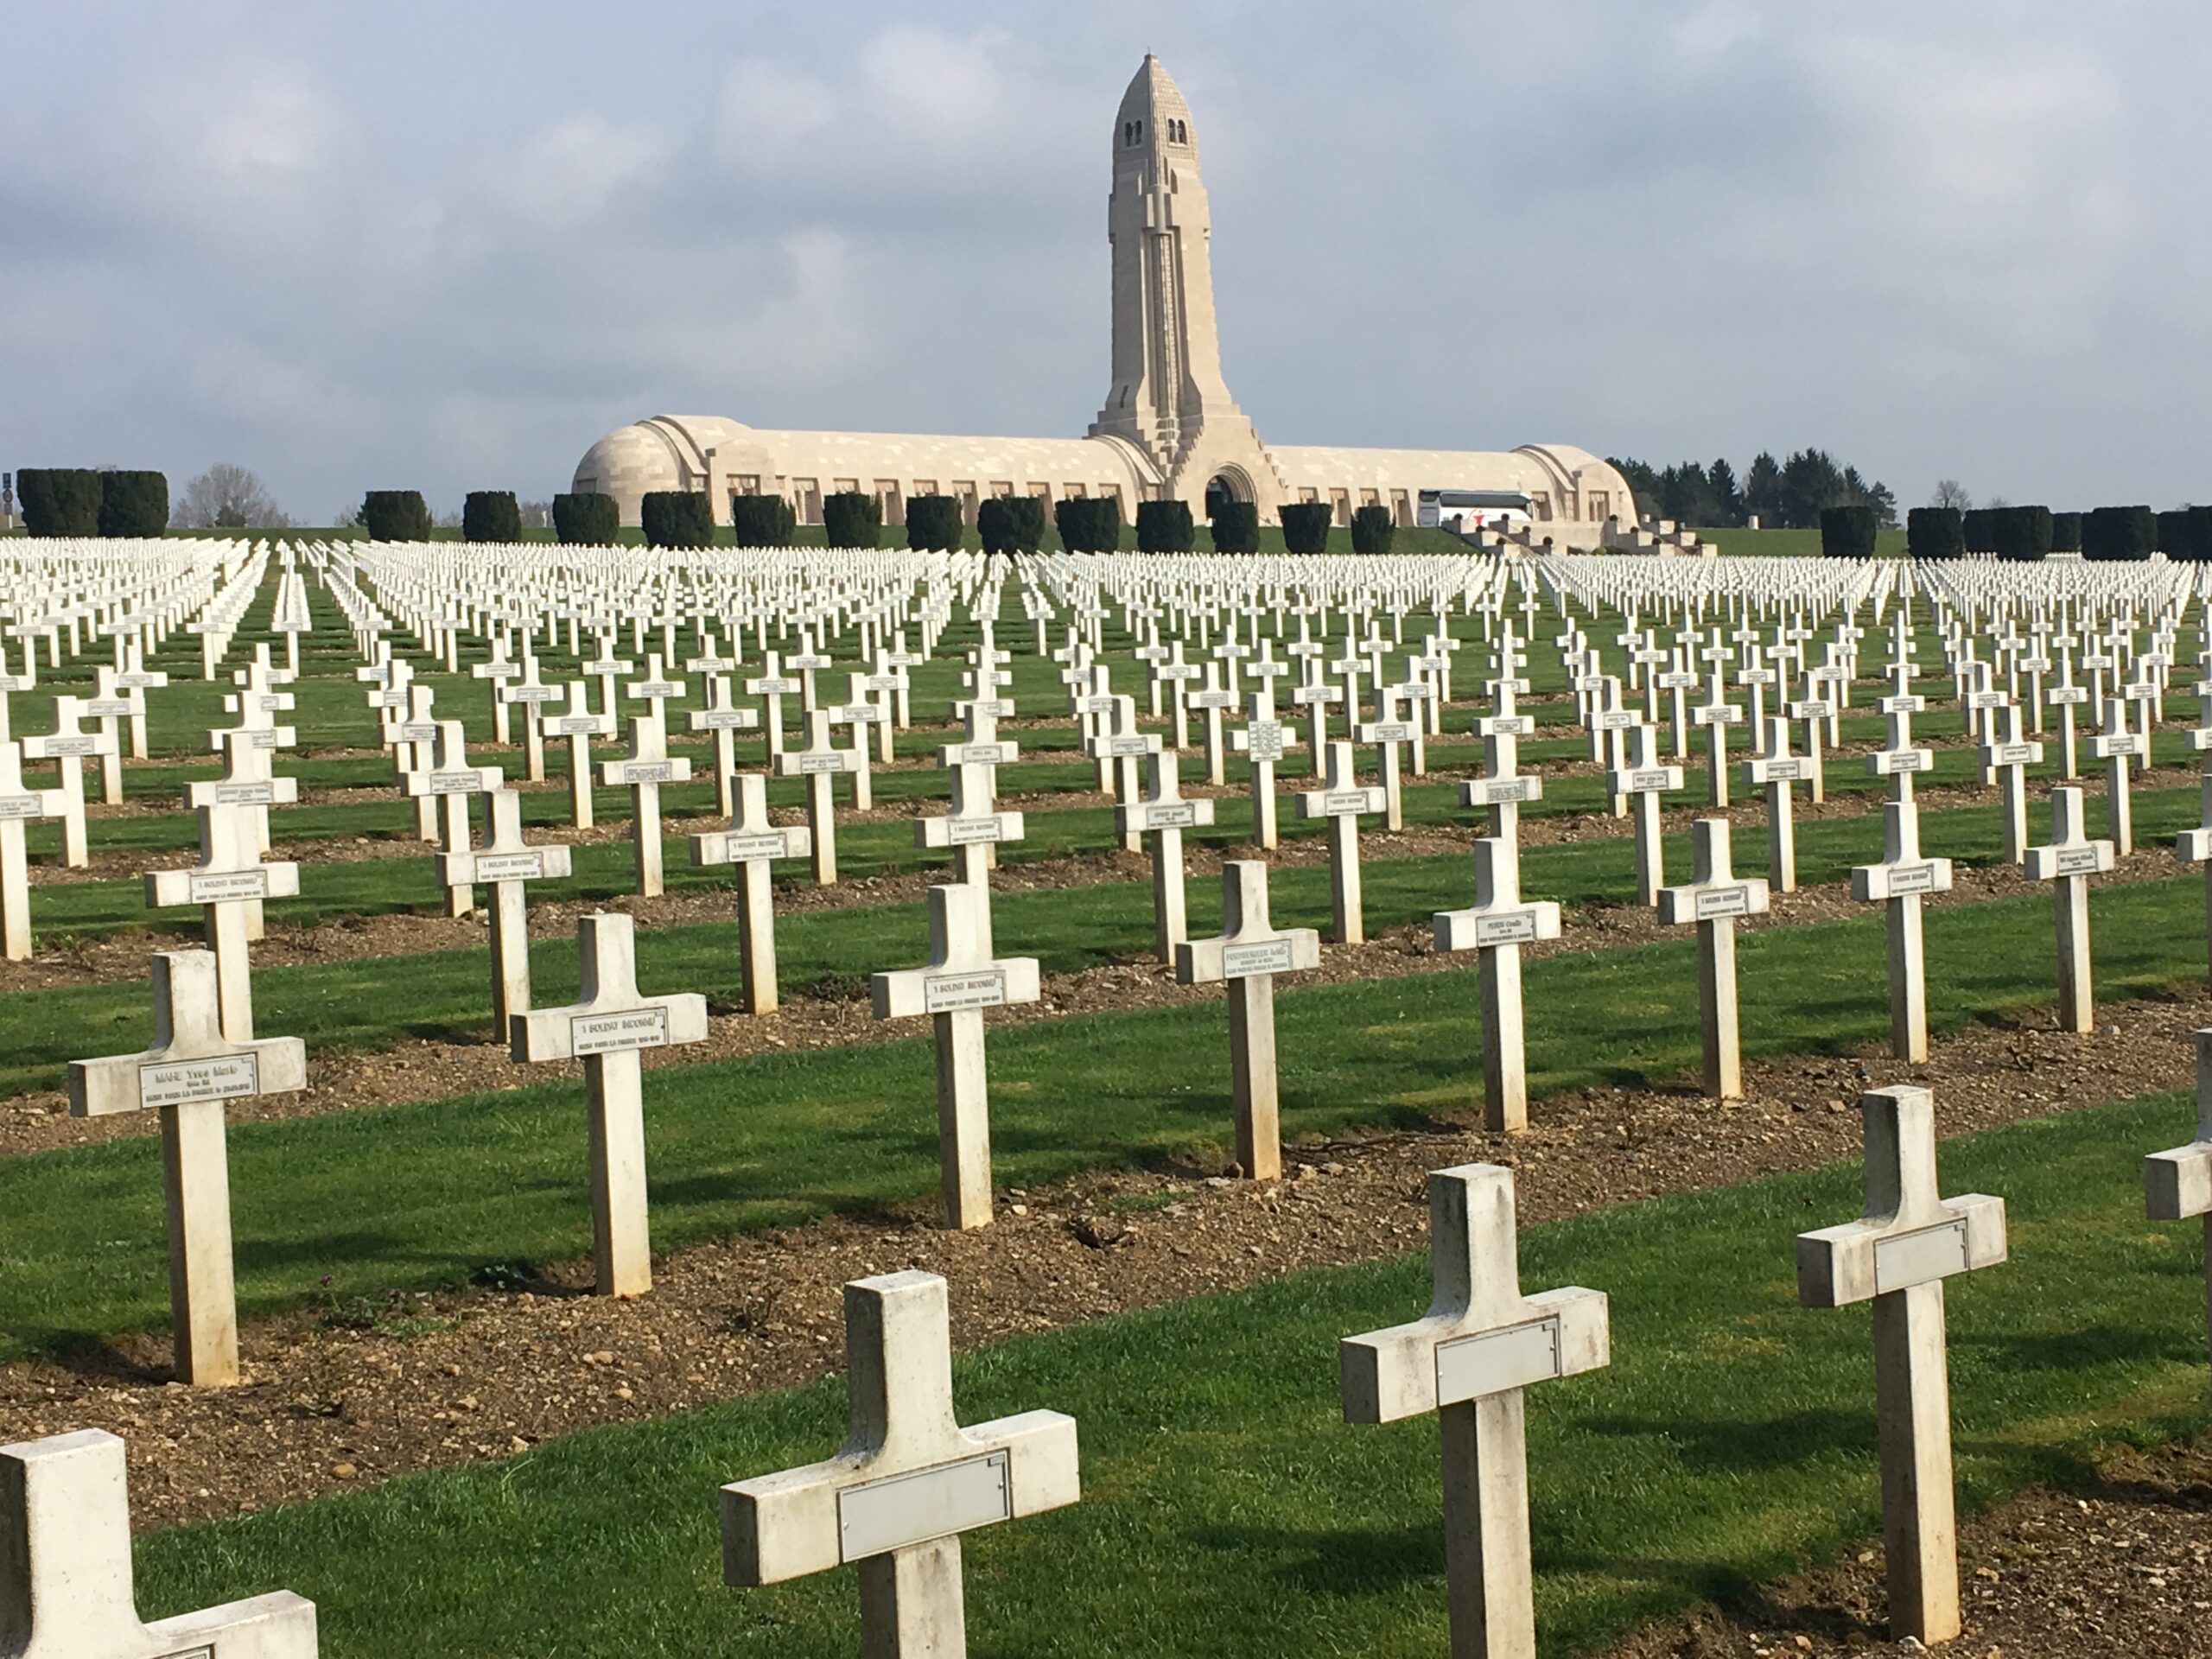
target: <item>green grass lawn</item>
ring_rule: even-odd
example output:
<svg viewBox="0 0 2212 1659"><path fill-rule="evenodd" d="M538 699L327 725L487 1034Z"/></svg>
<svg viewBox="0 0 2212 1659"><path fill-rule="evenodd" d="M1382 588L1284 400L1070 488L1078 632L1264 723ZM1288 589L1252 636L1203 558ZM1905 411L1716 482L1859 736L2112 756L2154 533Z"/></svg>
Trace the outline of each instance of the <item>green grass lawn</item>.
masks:
<svg viewBox="0 0 2212 1659"><path fill-rule="evenodd" d="M517 1071L518 1086L499 1092L237 1128L230 1154L239 1301L249 1315L311 1302L327 1274L337 1296L461 1281L487 1264L572 1258L589 1247L580 1088L574 1077ZM646 1079L656 1243L664 1249L834 1211L868 1217L935 1192L937 1144L931 1050L919 1039L662 1070ZM990 1052L995 1171L1001 1184L1037 1185L1091 1168L1218 1154L1230 1131L1225 1017L1218 1002L1029 1024L995 1034ZM165 1325L168 1311L159 1141L147 1137L0 1160L0 1359ZM1416 1126L1469 1114L1481 1099L1480 1033L1475 974L1459 965L1440 972L1278 994L1283 1122L1290 1137L1364 1126ZM1526 973L1531 1092L1678 1078L1699 1058L1694 945L1685 941L1546 958ZM1747 1053L1837 1052L1887 1031L1882 923L1874 917L1747 936L1738 944ZM1933 919L1928 931L1931 1024L1938 1030L2055 998L2050 902L2040 896L1965 907ZM2186 880L2106 889L2094 895L2099 988L2108 999L2202 979L2202 936L2176 918L2195 913L2196 882Z"/></svg>
<svg viewBox="0 0 2212 1659"><path fill-rule="evenodd" d="M957 1402L965 1421L1044 1407L1075 1415L1083 1443L1084 1502L966 1539L968 1619L977 1655L1121 1659L1144 1653L1281 1659L1439 1654L1446 1645L1436 1428L1427 1420L1360 1430L1339 1422L1334 1351L1339 1337L1417 1316L1428 1302L1427 1261L1413 1257L1296 1277L996 1345L956 1363ZM1878 1506L1868 1311L1802 1312L1795 1304L1791 1236L1859 1213L1859 1173L1843 1166L1639 1205L1530 1230L1521 1241L1524 1288L1587 1284L1611 1298L1612 1366L1530 1392L1529 1454L1540 1631L1548 1653L1591 1652L1644 1620L1766 1580L1875 1533ZM830 1454L845 1434L842 1381L569 1437L499 1464L404 1477L374 1489L140 1540L141 1605L154 1616L286 1586L315 1600L328 1659L436 1653L454 1659L843 1656L858 1649L855 1582L843 1572L743 1592L720 1585L716 1488ZM2139 1158L2188 1132L2187 1103L2163 1096L2098 1107L1945 1144L1944 1190L1994 1192L2008 1200L2012 1260L1950 1285L1949 1335L1959 1484L1967 1506L2078 1475L2098 1444L2201 1427L2205 1386L2196 1233L2142 1219Z"/></svg>

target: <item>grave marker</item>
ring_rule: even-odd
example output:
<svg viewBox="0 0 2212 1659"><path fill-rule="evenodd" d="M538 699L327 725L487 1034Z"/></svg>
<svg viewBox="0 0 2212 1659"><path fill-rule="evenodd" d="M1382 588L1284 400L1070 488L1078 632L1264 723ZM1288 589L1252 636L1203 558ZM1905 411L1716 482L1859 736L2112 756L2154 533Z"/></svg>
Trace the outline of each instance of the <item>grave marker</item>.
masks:
<svg viewBox="0 0 2212 1659"><path fill-rule="evenodd" d="M1727 819L1698 819L1693 825L1694 872L1690 884L1662 889L1659 896L1659 920L1667 926L1695 924L1698 928L1703 1075L1707 1093L1722 1101L1742 1097L1734 938L1735 918L1767 912L1770 884L1756 878L1735 879L1731 866L1730 827Z"/></svg>
<svg viewBox="0 0 2212 1659"><path fill-rule="evenodd" d="M1058 1412L1033 1411L963 1428L953 1411L946 1281L933 1274L909 1271L851 1281L843 1289L850 1433L840 1452L823 1462L725 1486L721 1495L725 1582L735 1587L760 1586L853 1563L859 1570L862 1653L873 1659L966 1659L961 1534L1073 1503L1080 1499L1077 1424Z"/></svg>
<svg viewBox="0 0 2212 1659"><path fill-rule="evenodd" d="M1327 744L1326 775L1321 790L1300 792L1294 798L1299 817L1304 820L1326 818L1329 827L1332 912L1332 941L1340 944L1356 944L1364 940L1357 817L1383 810L1383 791L1357 785L1352 743L1338 739Z"/></svg>
<svg viewBox="0 0 2212 1659"><path fill-rule="evenodd" d="M1523 901L1520 894L1517 842L1504 837L1479 837L1472 846L1477 901L1471 909L1433 913L1433 940L1439 951L1475 950L1482 1007L1485 1098L1484 1127L1494 1132L1521 1133L1527 1126L1527 1089L1521 953L1523 944L1556 938L1560 935L1560 907L1554 901Z"/></svg>
<svg viewBox="0 0 2212 1659"><path fill-rule="evenodd" d="M771 864L773 860L806 856L810 849L810 832L804 826L779 826L769 821L765 776L749 773L734 776L736 805L728 830L692 836L690 845L695 868L728 864L738 867L737 900L742 1003L747 1013L760 1014L773 1011L779 1005Z"/></svg>
<svg viewBox="0 0 2212 1659"><path fill-rule="evenodd" d="M638 893L644 897L656 897L664 892L664 857L660 791L664 784L690 781L692 766L689 758L670 758L660 715L631 717L628 723L628 753L622 758L601 763L601 780L608 786L627 786L631 792L634 864Z"/></svg>
<svg viewBox="0 0 2212 1659"><path fill-rule="evenodd" d="M20 746L12 740L0 739L0 959L28 962L33 954L25 823L30 820L59 818L67 810L61 790L27 788L21 779Z"/></svg>
<svg viewBox="0 0 2212 1659"><path fill-rule="evenodd" d="M1933 1645L1961 1632L1942 1280L2003 1262L2007 1253L2004 1200L1975 1193L1945 1201L1939 1193L1932 1096L1925 1088L1901 1085L1861 1093L1866 1135L1866 1213L1860 1220L1799 1236L1796 1245L1800 1303L1808 1308L1831 1308L1872 1301L1891 1635Z"/></svg>
<svg viewBox="0 0 2212 1659"><path fill-rule="evenodd" d="M2190 1144L2147 1157L2144 1169L2147 1213L2150 1219L2172 1222L2201 1217L2206 1246L2205 1272L2208 1337L2212 1337L2212 1029L2200 1029L2195 1033L2196 1134Z"/></svg>
<svg viewBox="0 0 2212 1659"><path fill-rule="evenodd" d="M1916 801L1909 798L1885 803L1885 856L1882 862L1852 869L1853 896L1861 902L1884 902L1886 906L1887 958L1892 1050L1895 1058L1914 1063L1925 1061L1929 1054L1922 906L1925 895L1951 890L1953 871L1948 859L1921 857Z"/></svg>
<svg viewBox="0 0 2212 1659"><path fill-rule="evenodd" d="M1609 1306L1605 1294L1574 1286L1523 1297L1519 1289L1513 1172L1497 1165L1471 1164L1433 1173L1428 1179L1433 1300L1421 1320L1343 1339L1339 1350L1340 1395L1347 1424L1382 1424L1433 1412L1440 1417L1447 1589L1452 1652L1470 1659L1535 1659L1535 1641L1525 1434L1525 1389L1536 1383L1605 1368L1610 1363Z"/></svg>
<svg viewBox="0 0 2212 1659"><path fill-rule="evenodd" d="M528 1011L532 1002L525 883L537 879L565 879L571 874L571 849L564 845L529 846L523 839L520 797L512 790L497 787L486 793L487 834L484 845L472 849L467 845L436 855L437 874L442 886L467 888L480 882L493 889L490 942L493 1030L507 1033L513 1015Z"/></svg>
<svg viewBox="0 0 2212 1659"><path fill-rule="evenodd" d="M2028 880L2054 883L2059 991L2059 1028L2085 1034L2094 1027L2088 880L2089 875L2109 872L2114 865L2114 848L2109 840L2091 840L2086 835L2082 790L2063 786L2051 791L2052 843L2025 849L2025 871Z"/></svg>
<svg viewBox="0 0 2212 1659"><path fill-rule="evenodd" d="M584 1067L594 1241L595 1287L598 1294L630 1299L651 1290L652 1280L640 1051L705 1041L708 1033L705 999L696 994L644 997L636 988L633 918L623 913L596 913L578 918L580 990L576 1004L516 1014L508 1026L512 1058L524 1064L580 1058Z"/></svg>
<svg viewBox="0 0 2212 1659"><path fill-rule="evenodd" d="M1211 799L1186 799L1179 795L1179 758L1174 754L1156 750L1145 757L1146 776L1144 793L1135 801L1125 801L1116 808L1116 826L1124 836L1150 834L1156 950L1164 963L1174 963L1176 948L1187 938L1184 865L1183 830L1212 824L1215 820L1215 804Z"/></svg>
<svg viewBox="0 0 2212 1659"><path fill-rule="evenodd" d="M67 1085L72 1116L86 1118L151 1109L160 1114L164 1166L175 1364L181 1380L194 1386L226 1386L239 1378L224 1107L226 1100L298 1091L307 1086L304 1044L297 1038L232 1040L219 1028L216 961L209 951L156 952L152 958L154 1043L141 1053L70 1062Z"/></svg>

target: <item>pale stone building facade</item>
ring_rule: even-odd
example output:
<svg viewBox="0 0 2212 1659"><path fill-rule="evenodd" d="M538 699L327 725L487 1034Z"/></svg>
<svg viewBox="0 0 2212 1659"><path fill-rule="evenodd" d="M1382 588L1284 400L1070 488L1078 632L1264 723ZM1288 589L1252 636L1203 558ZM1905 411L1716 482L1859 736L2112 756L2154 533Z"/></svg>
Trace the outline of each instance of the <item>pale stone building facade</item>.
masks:
<svg viewBox="0 0 2212 1659"><path fill-rule="evenodd" d="M1531 538L1585 548L1605 543L1610 525L1634 527L1637 509L1624 477L1604 461L1572 446L1537 443L1500 453L1267 445L1229 392L1222 372L1210 264L1210 209L1199 172L1193 119L1182 94L1155 58L1147 57L1116 111L1109 224L1112 257L1111 388L1087 436L1075 440L766 430L721 416L660 416L620 429L594 443L576 467L573 488L613 496L626 524L636 524L646 491L705 490L725 524L732 494L772 493L791 500L802 523L819 523L823 497L840 490L868 491L882 500L887 523L902 523L907 498L936 493L960 497L972 523L976 504L986 495L1116 496L1128 520L1141 499L1183 499L1202 519L1219 495L1257 503L1265 524L1286 501L1327 501L1340 524L1361 505L1383 505L1402 525L1416 523L1422 490L1525 496Z"/></svg>

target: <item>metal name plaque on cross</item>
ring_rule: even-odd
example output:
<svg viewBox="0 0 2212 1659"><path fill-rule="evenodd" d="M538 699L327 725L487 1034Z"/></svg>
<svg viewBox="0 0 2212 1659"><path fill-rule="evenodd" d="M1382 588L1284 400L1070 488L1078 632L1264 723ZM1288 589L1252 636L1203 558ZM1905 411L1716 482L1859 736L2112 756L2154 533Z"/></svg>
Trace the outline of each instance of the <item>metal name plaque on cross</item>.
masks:
<svg viewBox="0 0 2212 1659"><path fill-rule="evenodd" d="M1694 918L1699 921L1748 914L1749 888L1739 885L1714 890L1700 891L1695 894Z"/></svg>
<svg viewBox="0 0 2212 1659"><path fill-rule="evenodd" d="M1563 1376L1560 1347L1560 1322L1555 1317L1440 1343L1434 1353L1439 1406L1460 1403Z"/></svg>
<svg viewBox="0 0 2212 1659"><path fill-rule="evenodd" d="M1192 802L1176 804L1160 804L1147 805L1143 808L1143 827L1153 830L1193 827L1196 821L1196 806Z"/></svg>
<svg viewBox="0 0 2212 1659"><path fill-rule="evenodd" d="M247 747L254 748L274 748L279 747L280 730L270 728L255 728L238 732L234 730L231 734L235 738L241 737ZM435 736L435 725L428 733L412 741L427 741Z"/></svg>
<svg viewBox="0 0 2212 1659"><path fill-rule="evenodd" d="M1469 784L1470 804L1495 804L1531 801L1541 798L1541 779L1534 774L1508 778L1477 779Z"/></svg>
<svg viewBox="0 0 2212 1659"><path fill-rule="evenodd" d="M474 861L474 875L478 881L490 883L542 878L544 874L544 861L542 850L518 853L477 855Z"/></svg>
<svg viewBox="0 0 2212 1659"><path fill-rule="evenodd" d="M92 754L97 740L94 736L87 734L75 737L49 736L41 741L42 755L46 757L79 757Z"/></svg>
<svg viewBox="0 0 2212 1659"><path fill-rule="evenodd" d="M41 798L36 795L0 796L0 820L34 819L43 817Z"/></svg>
<svg viewBox="0 0 2212 1659"><path fill-rule="evenodd" d="M1886 1294L1967 1271L1970 1266L1966 1221L1960 1219L1932 1227L1877 1240L1874 1248L1875 1287L1878 1294Z"/></svg>
<svg viewBox="0 0 2212 1659"><path fill-rule="evenodd" d="M469 793L481 791L483 775L479 770L433 771L429 775L428 791L434 794Z"/></svg>
<svg viewBox="0 0 2212 1659"><path fill-rule="evenodd" d="M847 1564L1012 1518L1010 1454L997 1451L983 1456L854 1487L838 1494L841 1560Z"/></svg>
<svg viewBox="0 0 2212 1659"><path fill-rule="evenodd" d="M1933 751L1915 749L1878 752L1874 758L1887 773L1920 772L1931 769L1933 760Z"/></svg>
<svg viewBox="0 0 2212 1659"><path fill-rule="evenodd" d="M1281 760L1284 753L1282 726L1278 722L1253 723L1247 728L1248 741L1247 750L1249 760L1255 761L1274 761Z"/></svg>
<svg viewBox="0 0 2212 1659"><path fill-rule="evenodd" d="M189 872L187 887L188 903L213 903L269 897L269 880L267 868L257 868L247 870L203 874Z"/></svg>
<svg viewBox="0 0 2212 1659"><path fill-rule="evenodd" d="M1364 788L1350 791L1325 791L1323 796L1324 816L1338 816L1363 813L1374 810L1370 792Z"/></svg>
<svg viewBox="0 0 2212 1659"><path fill-rule="evenodd" d="M1236 979L1293 971L1294 964L1293 942L1288 938L1258 943L1225 945L1223 951L1223 978Z"/></svg>
<svg viewBox="0 0 2212 1659"><path fill-rule="evenodd" d="M215 1649L212 1646L203 1646L160 1656L157 1659L214 1659Z"/></svg>
<svg viewBox="0 0 2212 1659"><path fill-rule="evenodd" d="M261 805L275 804L275 789L272 784L265 781L235 784L216 783L213 788L213 804L219 805Z"/></svg>
<svg viewBox="0 0 2212 1659"><path fill-rule="evenodd" d="M846 757L842 753L804 753L798 756L799 772L803 774L832 773L843 771L846 767Z"/></svg>
<svg viewBox="0 0 2212 1659"><path fill-rule="evenodd" d="M955 846L986 842L994 842L1003 839L1004 822L999 816L946 819L948 843Z"/></svg>
<svg viewBox="0 0 2212 1659"><path fill-rule="evenodd" d="M1891 866L1888 874L1887 889L1890 896L1904 896L1932 891L1937 867L1932 861L1916 863Z"/></svg>
<svg viewBox="0 0 2212 1659"><path fill-rule="evenodd" d="M2100 873L2102 868L2101 861L2101 849L2094 845L2058 849L2054 861L2054 874L2063 877Z"/></svg>
<svg viewBox="0 0 2212 1659"><path fill-rule="evenodd" d="M927 976L924 979L925 1012L934 1014L1002 1006L1007 1002L1006 973L996 969L973 972Z"/></svg>
<svg viewBox="0 0 2212 1659"><path fill-rule="evenodd" d="M1007 760L1007 746L1002 743L985 743L978 742L955 746L954 764L964 763L990 766L1003 765Z"/></svg>
<svg viewBox="0 0 2212 1659"><path fill-rule="evenodd" d="M257 1095L257 1056L250 1052L210 1058L146 1063L138 1068L141 1101L146 1109Z"/></svg>
<svg viewBox="0 0 2212 1659"><path fill-rule="evenodd" d="M1627 773L1625 781L1628 792L1646 792L1667 790L1679 786L1675 769L1662 767L1630 771Z"/></svg>
<svg viewBox="0 0 2212 1659"><path fill-rule="evenodd" d="M754 710L741 709L717 709L700 711L692 717L696 728L704 730L737 729L749 726L755 718Z"/></svg>
<svg viewBox="0 0 2212 1659"><path fill-rule="evenodd" d="M599 1014L585 1014L570 1016L571 1052L578 1057L594 1054L667 1046L669 1040L666 1009L652 1007Z"/></svg>
<svg viewBox="0 0 2212 1659"><path fill-rule="evenodd" d="M1479 916L1476 918L1474 944L1478 949L1508 944L1535 942L1537 936L1537 915L1534 911L1522 911L1493 917Z"/></svg>
<svg viewBox="0 0 2212 1659"><path fill-rule="evenodd" d="M789 855L789 843L781 831L753 835L729 835L724 838L724 855L732 862L754 861L765 859L781 859Z"/></svg>
<svg viewBox="0 0 2212 1659"><path fill-rule="evenodd" d="M672 762L664 760L654 762L633 762L621 764L621 781L631 785L665 783L672 780Z"/></svg>

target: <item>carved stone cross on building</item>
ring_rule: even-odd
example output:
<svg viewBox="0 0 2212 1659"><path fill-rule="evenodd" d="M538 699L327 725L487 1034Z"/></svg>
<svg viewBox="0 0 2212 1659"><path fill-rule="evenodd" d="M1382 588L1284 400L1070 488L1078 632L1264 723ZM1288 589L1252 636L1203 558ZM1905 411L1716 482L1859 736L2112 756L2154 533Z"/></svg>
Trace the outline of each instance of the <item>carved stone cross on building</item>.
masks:
<svg viewBox="0 0 2212 1659"><path fill-rule="evenodd" d="M1313 929L1275 929L1268 917L1268 866L1260 861L1225 861L1223 868L1224 931L1215 938L1185 941L1176 948L1176 977L1182 984L1225 983L1229 1002L1233 1108L1238 1162L1249 1179L1267 1180L1279 1179L1281 1169L1279 1095L1273 987L1275 976L1319 966L1319 938Z"/></svg>
<svg viewBox="0 0 2212 1659"><path fill-rule="evenodd" d="M1932 1096L1927 1089L1903 1084L1861 1094L1866 1136L1866 1212L1860 1220L1798 1236L1796 1251L1800 1302L1810 1309L1872 1303L1877 1403L1891 1637L1933 1645L1959 1635L1960 1619L1942 1279L2006 1260L2005 1211L2003 1199L1975 1193L1948 1200L1940 1196Z"/></svg>
<svg viewBox="0 0 2212 1659"><path fill-rule="evenodd" d="M1344 1420L1351 1424L1381 1424L1433 1413L1439 1415L1443 1473L1443 1512L1452 1653L1467 1659L1534 1659L1536 1654L1525 1435L1525 1389L1534 1384L1605 1368L1610 1363L1610 1307L1603 1292L1573 1286L1524 1297L1519 1288L1513 1172L1499 1166L1477 1163L1432 1173L1428 1178L1433 1295L1428 1313L1420 1320L1343 1339L1338 1352Z"/></svg>
<svg viewBox="0 0 2212 1659"><path fill-rule="evenodd" d="M160 1113L164 1160L175 1363L181 1379L196 1386L224 1386L238 1380L238 1340L224 1110L226 1100L296 1091L307 1087L304 1044L297 1038L232 1040L219 1026L215 959L205 950L156 953L151 960L155 1041L144 1052L71 1062L67 1073L71 1114L85 1118L153 1109Z"/></svg>
<svg viewBox="0 0 2212 1659"><path fill-rule="evenodd" d="M879 972L871 980L873 1010L877 1019L931 1015L936 1045L942 1194L946 1226L961 1230L988 1226L993 1219L984 1008L1035 1001L1041 992L1036 959L994 957L987 888L964 884L936 886L930 890L930 957L922 969Z"/></svg>
<svg viewBox="0 0 2212 1659"><path fill-rule="evenodd" d="M580 998L572 1005L517 1014L508 1025L512 1058L528 1064L581 1058L584 1065L597 1292L604 1296L634 1297L651 1289L652 1280L640 1051L703 1041L709 1034L705 999L696 994L645 997L636 988L634 919L626 914L598 913L579 917Z"/></svg>
<svg viewBox="0 0 2212 1659"><path fill-rule="evenodd" d="M963 1427L954 1413L946 1281L933 1274L912 1270L853 1281L843 1288L850 1433L838 1453L823 1462L731 1484L721 1489L724 1581L737 1588L767 1585L852 1563L859 1569L862 1653L873 1659L966 1659L961 1534L1073 1503L1080 1500L1077 1423L1060 1413L1039 1410Z"/></svg>
<svg viewBox="0 0 2212 1659"><path fill-rule="evenodd" d="M734 775L736 805L728 830L692 836L690 842L694 867L734 864L738 869L737 906L743 1007L756 1015L773 1011L779 1005L771 864L773 860L806 856L810 849L810 832L805 826L779 826L769 821L765 777L750 773Z"/></svg>
<svg viewBox="0 0 2212 1659"><path fill-rule="evenodd" d="M315 1659L318 1649L315 1605L296 1595L280 1592L144 1624L136 1613L124 1441L103 1430L88 1430L0 1446L0 1637L15 1659Z"/></svg>

